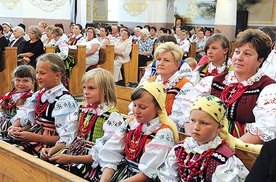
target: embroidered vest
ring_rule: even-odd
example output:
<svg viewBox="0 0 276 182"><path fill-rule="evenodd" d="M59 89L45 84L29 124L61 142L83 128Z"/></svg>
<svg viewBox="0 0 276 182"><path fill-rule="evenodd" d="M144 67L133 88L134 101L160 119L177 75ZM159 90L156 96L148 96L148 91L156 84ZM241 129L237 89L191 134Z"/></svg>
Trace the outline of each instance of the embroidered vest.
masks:
<svg viewBox="0 0 276 182"><path fill-rule="evenodd" d="M208 72L209 63L205 63L207 64L202 65L201 69L200 67L199 70L200 80L205 77L207 70ZM229 68L226 67L224 71L222 72L226 72L234 70L233 69L231 64Z"/></svg>
<svg viewBox="0 0 276 182"><path fill-rule="evenodd" d="M85 138L82 139L87 140L91 142L95 143L97 138L101 138L104 134L102 127L104 123L109 117L112 112L119 112L116 108L112 108L110 109L101 115L97 117L96 121L94 125L95 126L92 126L91 130ZM79 110L79 115L80 117L81 110L82 105ZM92 114L92 118L93 116L95 114Z"/></svg>
<svg viewBox="0 0 276 182"><path fill-rule="evenodd" d="M166 89L167 94L166 97L166 102L165 100L166 105L165 108L168 115L170 115L171 114L172 106L174 102L175 96L179 93L181 89L184 85L185 83L189 82L189 80L185 78L182 78L176 85L169 89ZM151 76L153 77L148 78L148 81L154 81L156 80L156 76Z"/></svg>
<svg viewBox="0 0 276 182"><path fill-rule="evenodd" d="M241 123L242 124L255 122L255 118L252 111L255 106L260 93L263 89L265 87L270 84L275 83L276 83L276 81L265 75L257 82L254 82L244 93L235 103L229 106L228 111L228 115L227 117L229 121L237 121ZM223 82L227 73L224 72L214 77L213 82L211 86L211 94L215 96L220 97L221 94L225 86Z"/></svg>

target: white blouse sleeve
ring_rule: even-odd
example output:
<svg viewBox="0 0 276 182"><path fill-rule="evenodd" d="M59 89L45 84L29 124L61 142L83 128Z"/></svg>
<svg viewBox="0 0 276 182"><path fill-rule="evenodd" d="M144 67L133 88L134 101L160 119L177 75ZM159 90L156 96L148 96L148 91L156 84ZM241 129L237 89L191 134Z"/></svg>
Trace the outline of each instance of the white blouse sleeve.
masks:
<svg viewBox="0 0 276 182"><path fill-rule="evenodd" d="M171 113L169 116L175 123L178 128L182 128L184 127L183 116L189 114L189 110L192 104L191 100L190 99L194 94L194 89L193 85L189 82L188 82L184 84L180 91L175 97L172 108ZM183 100L187 101L184 104Z"/></svg>
<svg viewBox="0 0 276 182"><path fill-rule="evenodd" d="M54 108L52 112L52 117L56 118L55 119L55 124L56 130L59 136L62 134L66 124L66 120L68 115L74 112L78 108L78 104L76 100L70 95L68 94L66 94L62 96L57 100L56 101Z"/></svg>
<svg viewBox="0 0 276 182"><path fill-rule="evenodd" d="M250 133L254 135L258 135L264 142L266 142L272 139L276 138L276 124L275 120L276 116L276 109L275 111L276 105L276 84L271 84L267 86L261 91L261 92L256 103L256 105L254 109L253 108L253 113L255 117L255 123L247 124L247 129Z"/></svg>
<svg viewBox="0 0 276 182"><path fill-rule="evenodd" d="M18 119L20 119L20 123L21 127L22 127L28 124L34 125L35 124L34 115L35 108L37 101L36 97L38 93L39 92L35 92L31 97L27 98L24 104L20 106L18 106L17 114L13 117L11 122L13 123Z"/></svg>
<svg viewBox="0 0 276 182"><path fill-rule="evenodd" d="M59 133L60 139L55 143L57 144L62 142L66 143L66 146L69 146L73 141L76 137L77 135L78 121L79 107L77 107L75 111L76 112L71 113L66 117L65 124L60 128Z"/></svg>
<svg viewBox="0 0 276 182"><path fill-rule="evenodd" d="M212 182L218 182L227 181L240 182L244 181L249 172L239 158L238 159L235 155L231 155L233 156L229 157L225 164L224 164L217 166L215 171L212 176Z"/></svg>
<svg viewBox="0 0 276 182"><path fill-rule="evenodd" d="M169 153L166 159L162 165L158 168L158 175L159 179L163 182L176 182L180 181L179 178L178 171L178 167L177 158L175 153L175 149L177 145L169 152Z"/></svg>
<svg viewBox="0 0 276 182"><path fill-rule="evenodd" d="M165 160L169 152L174 145L174 140L172 131L168 128L164 128L166 129L160 129L156 134L152 140L146 145L145 150L145 151L141 157L141 158L138 165L139 170L146 175L151 178L153 178L157 176L157 169Z"/></svg>
<svg viewBox="0 0 276 182"><path fill-rule="evenodd" d="M184 62L181 66L178 72L183 76L185 76L183 77L191 81L192 79L193 73L192 75L192 70L188 63L186 62Z"/></svg>
<svg viewBox="0 0 276 182"><path fill-rule="evenodd" d="M152 70L152 64L154 63L151 63L145 68L145 72L139 83L140 84L141 84L149 78L151 74Z"/></svg>
<svg viewBox="0 0 276 182"><path fill-rule="evenodd" d="M113 169L116 171L117 169L117 164L118 166L124 157L124 150L126 142L125 141L126 132L127 130L128 120L127 120L122 123L122 124L115 132L111 138L105 143L100 153L99 154L100 162L101 160L100 166L104 169L105 167Z"/></svg>
<svg viewBox="0 0 276 182"><path fill-rule="evenodd" d="M112 112L107 120L104 122L103 127L104 134L103 137L96 139L96 142L89 152L90 156L91 155L94 162L93 161L92 167L95 168L101 163L99 156L99 154L102 150L104 145L112 136L117 129L122 125L124 121L120 113L116 112Z"/></svg>
<svg viewBox="0 0 276 182"><path fill-rule="evenodd" d="M56 54L60 57L61 57L62 60L65 60L68 56L69 51L69 47L67 43L65 41L61 41L58 46L60 50L60 52Z"/></svg>

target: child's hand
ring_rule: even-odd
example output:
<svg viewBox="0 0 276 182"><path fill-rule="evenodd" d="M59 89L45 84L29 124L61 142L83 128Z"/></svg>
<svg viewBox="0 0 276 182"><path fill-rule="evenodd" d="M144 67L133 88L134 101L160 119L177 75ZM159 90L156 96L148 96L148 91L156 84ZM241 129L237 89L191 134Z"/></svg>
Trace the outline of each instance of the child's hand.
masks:
<svg viewBox="0 0 276 182"><path fill-rule="evenodd" d="M14 138L15 137L14 132L21 132L22 130L22 128L20 127L10 126L8 129L8 137L10 138Z"/></svg>
<svg viewBox="0 0 276 182"><path fill-rule="evenodd" d="M34 135L33 133L25 131L16 131L14 132L13 133L13 137L16 141L17 140L25 142L34 141L33 137Z"/></svg>
<svg viewBox="0 0 276 182"><path fill-rule="evenodd" d="M53 161L60 164L69 164L70 162L70 158L71 156L64 154L58 154L56 155L55 155L49 158L49 161Z"/></svg>
<svg viewBox="0 0 276 182"><path fill-rule="evenodd" d="M52 148L42 148L40 158L45 159L47 159L51 157L50 150Z"/></svg>

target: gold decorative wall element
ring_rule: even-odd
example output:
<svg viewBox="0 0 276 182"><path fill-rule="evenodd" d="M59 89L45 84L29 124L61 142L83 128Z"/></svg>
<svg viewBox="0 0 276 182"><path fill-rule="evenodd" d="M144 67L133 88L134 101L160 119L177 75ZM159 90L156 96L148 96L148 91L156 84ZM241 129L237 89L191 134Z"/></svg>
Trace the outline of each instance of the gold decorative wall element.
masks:
<svg viewBox="0 0 276 182"><path fill-rule="evenodd" d="M86 1L87 8L86 15L87 13L86 17L86 20L91 20L91 1L89 0Z"/></svg>
<svg viewBox="0 0 276 182"><path fill-rule="evenodd" d="M130 14L132 16L136 16L145 11L148 6L147 2L145 1L147 0L125 0L124 4L123 5L124 10Z"/></svg>
<svg viewBox="0 0 276 182"><path fill-rule="evenodd" d="M108 0L94 0L93 9L93 19L107 19L108 15Z"/></svg>
<svg viewBox="0 0 276 182"><path fill-rule="evenodd" d="M276 5L276 0L262 0L261 2L254 6L249 9L248 22L248 24L274 24L275 13Z"/></svg>
<svg viewBox="0 0 276 182"><path fill-rule="evenodd" d="M16 7L17 3L21 1L19 0L0 0L0 2L4 4L7 9L14 9L12 8Z"/></svg>
<svg viewBox="0 0 276 182"><path fill-rule="evenodd" d="M191 0L193 1L189 3L186 16L185 15L187 22L191 22L195 21L196 17L197 9L197 7L195 3L198 1L196 0Z"/></svg>

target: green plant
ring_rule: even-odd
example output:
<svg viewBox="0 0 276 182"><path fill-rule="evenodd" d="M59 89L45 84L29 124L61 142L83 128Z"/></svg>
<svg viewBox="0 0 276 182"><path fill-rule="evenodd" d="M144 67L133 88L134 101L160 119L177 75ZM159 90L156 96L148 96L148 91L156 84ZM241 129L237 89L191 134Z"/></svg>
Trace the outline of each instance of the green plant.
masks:
<svg viewBox="0 0 276 182"><path fill-rule="evenodd" d="M247 11L250 7L255 5L256 4L261 2L261 0L238 0L237 3L237 10L240 11Z"/></svg>

